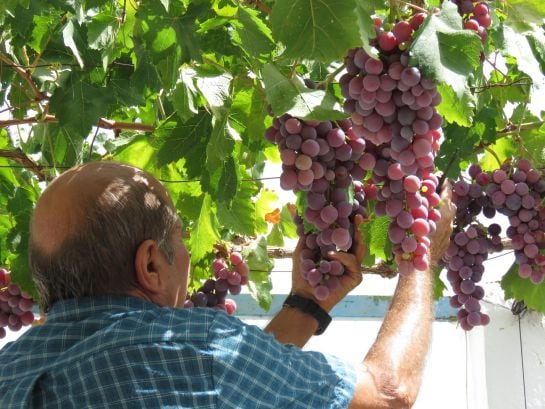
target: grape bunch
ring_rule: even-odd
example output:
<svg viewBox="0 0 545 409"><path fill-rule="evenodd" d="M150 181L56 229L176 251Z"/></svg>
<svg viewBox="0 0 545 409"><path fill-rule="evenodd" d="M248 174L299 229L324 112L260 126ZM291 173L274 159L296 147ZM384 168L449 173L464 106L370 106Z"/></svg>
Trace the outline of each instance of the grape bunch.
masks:
<svg viewBox="0 0 545 409"><path fill-rule="evenodd" d="M428 234L433 233L440 214L435 208L441 200L436 192L438 181L434 174L434 160L442 140L442 119L435 109L442 99L434 82L423 77L418 67L408 66L409 55L403 51L411 41L414 31L418 29L426 15L419 13L409 20L396 23L392 31L383 31L377 23L377 36L375 46L380 50L380 58L370 57L363 48L351 49L345 59L347 71L340 79L341 91L345 98L344 111L351 115L352 132L366 141L366 149L358 163L361 168L372 172L372 181L378 188L375 215L390 217L389 237L394 245L395 258L401 274L407 274L415 270L427 269L429 265L428 255L429 243Z"/></svg>
<svg viewBox="0 0 545 409"><path fill-rule="evenodd" d="M236 308L236 304L234 300L226 298L227 294L238 295L241 290L241 286L248 283L249 266L243 259L242 255L238 252L234 251L227 254L222 254L219 250L212 264L212 269L214 273L214 278L207 279L203 285L185 301L184 308L201 307L209 307L226 311L229 315L233 314Z"/></svg>
<svg viewBox="0 0 545 409"><path fill-rule="evenodd" d="M31 296L21 291L20 287L16 284L10 281L10 273L6 270L0 267L0 340L6 336L6 327L13 331L18 331L24 326L31 325L34 321L34 316L32 309L35 304Z"/></svg>
<svg viewBox="0 0 545 409"><path fill-rule="evenodd" d="M458 10L464 21L464 28L466 29L475 31L480 37L483 44L486 43L488 37L487 30L491 25L492 21L488 4L486 2L479 0L450 0L458 6Z"/></svg>
<svg viewBox="0 0 545 409"><path fill-rule="evenodd" d="M314 296L320 300L327 298L331 290L338 286L338 277L344 273L344 268L339 262L327 260L327 252L334 250L349 250L352 245L355 214L367 215L365 199L365 190L361 182L367 171L358 164L366 148L365 140L353 133L351 120L345 120L337 122L327 121L322 122L301 120L287 114L274 119L271 127L267 129L265 136L268 140L277 144L282 162L282 172L279 183L283 189L299 192L302 204L302 215L294 215L299 236L304 238L305 247L301 253L300 266L301 275L314 287Z"/></svg>
<svg viewBox="0 0 545 409"><path fill-rule="evenodd" d="M485 269L483 263L488 257L489 249L492 245L492 239L488 236L499 237L502 228L497 224L492 224L486 229L478 223L471 223L464 229L457 225L457 230L453 231L450 244L443 257L447 270L447 278L451 285L455 295L450 298L450 305L455 308L459 308L458 319L462 328L467 331L478 325L487 325L490 321L489 316L481 311L480 301L485 295L483 287L477 284L481 279Z"/></svg>
<svg viewBox="0 0 545 409"><path fill-rule="evenodd" d="M545 256L542 252L545 248L545 210L543 203L545 196L545 183L540 172L532 167L531 162L525 159L519 159L516 167L511 163L507 163L499 169L491 172L485 172L476 164L471 165L468 170L471 181L459 180L453 185L453 201L458 208L454 223L455 227L450 246L443 259L448 269L447 276L456 295L451 298L451 306L458 308L464 306L459 313L460 323L464 329L470 329L477 325L487 325L488 319L481 314L480 322L476 313L477 303L470 298L482 299L484 293L479 285L474 287L477 295L466 292L471 290L471 284L461 284L468 281L478 282L483 274L482 262L486 259L488 252L502 251L501 228L497 223L490 224L486 232L483 226L475 223L476 217L482 213L486 218L492 218L497 214L507 216L509 223L506 233L515 251L515 261L519 267L518 274L523 278L528 278L535 284L541 283L545 276ZM482 251L473 255L467 247L470 236L475 236L473 229L477 230ZM472 251L476 251L477 245L472 245ZM467 225L470 233L465 230Z"/></svg>
<svg viewBox="0 0 545 409"><path fill-rule="evenodd" d="M319 210L319 215L310 203L304 213L305 219L311 223L319 217L317 224L320 225L320 220L334 220L328 226L325 222L324 230L315 226L315 231L305 232L303 217L296 214L294 220L299 235L304 237L304 247L300 254L300 272L302 276L314 289L314 296L319 300L326 299L330 293L339 287L339 276L344 275L344 266L336 260L328 260L327 252L339 249L347 251L352 245L352 236L354 232L354 218L357 213L367 217L367 206L366 191L372 195L372 185L364 186L361 181L353 180L354 197L351 204L348 200L346 190L331 185L329 195L330 202ZM307 198L311 197L314 192L309 192ZM328 212L332 212L333 216L329 216Z"/></svg>
<svg viewBox="0 0 545 409"><path fill-rule="evenodd" d="M331 182L335 181L338 187L346 189L351 182L351 175L356 179L360 179L366 174L356 163L365 150L365 141L360 137L353 134L351 130L351 122L347 120L337 122L327 121L322 122L314 121L304 121L286 114L278 118L274 118L272 126L266 130L265 137L271 142L277 144L282 163L282 172L280 178L280 185L284 190L303 191L322 190L322 194Z"/></svg>

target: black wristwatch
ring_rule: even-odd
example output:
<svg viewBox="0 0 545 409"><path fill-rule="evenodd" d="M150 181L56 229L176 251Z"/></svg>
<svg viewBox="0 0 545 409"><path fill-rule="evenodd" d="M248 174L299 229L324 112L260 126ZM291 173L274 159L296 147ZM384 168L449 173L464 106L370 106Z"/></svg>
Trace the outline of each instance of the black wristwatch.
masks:
<svg viewBox="0 0 545 409"><path fill-rule="evenodd" d="M283 304L283 306L287 306L298 309L303 312L310 315L317 320L318 324L318 328L314 335L320 335L326 330L332 319L330 315L315 302L313 300L305 298L296 294L290 294L286 299Z"/></svg>

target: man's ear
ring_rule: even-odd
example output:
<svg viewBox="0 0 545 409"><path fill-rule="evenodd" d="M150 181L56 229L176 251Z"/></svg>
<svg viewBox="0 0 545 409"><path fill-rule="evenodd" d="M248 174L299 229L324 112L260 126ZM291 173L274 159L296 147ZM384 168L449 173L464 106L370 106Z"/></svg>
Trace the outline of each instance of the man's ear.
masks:
<svg viewBox="0 0 545 409"><path fill-rule="evenodd" d="M148 239L142 242L138 247L135 258L135 264L136 280L139 286L143 289L153 293L159 292L161 287L161 278L160 271L162 264L161 256L162 254L156 242Z"/></svg>

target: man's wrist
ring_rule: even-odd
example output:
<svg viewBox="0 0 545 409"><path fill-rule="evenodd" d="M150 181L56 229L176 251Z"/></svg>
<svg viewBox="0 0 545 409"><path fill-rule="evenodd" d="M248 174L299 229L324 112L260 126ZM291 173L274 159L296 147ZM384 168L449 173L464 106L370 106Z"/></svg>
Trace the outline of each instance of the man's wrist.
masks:
<svg viewBox="0 0 545 409"><path fill-rule="evenodd" d="M286 307L295 308L308 315L312 317L317 321L318 325L315 335L319 335L323 333L327 328L332 319L330 315L316 302L312 299L294 293L290 293L284 302L283 306Z"/></svg>

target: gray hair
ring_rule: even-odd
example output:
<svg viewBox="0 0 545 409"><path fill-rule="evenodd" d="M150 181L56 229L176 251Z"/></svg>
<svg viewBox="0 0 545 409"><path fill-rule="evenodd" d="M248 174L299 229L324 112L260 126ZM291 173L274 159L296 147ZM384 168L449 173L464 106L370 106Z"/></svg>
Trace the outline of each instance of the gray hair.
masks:
<svg viewBox="0 0 545 409"><path fill-rule="evenodd" d="M114 179L103 194L86 207L84 220L74 234L68 235L53 253L47 254L31 237L29 244L29 264L36 285L40 300L40 305L46 313L54 302L61 300L109 294L121 295L137 286L134 262L137 249L142 242L148 239L154 240L165 254L169 263L173 263L174 254L172 236L178 217L167 201L166 197L156 193L140 178L119 178Z"/></svg>

